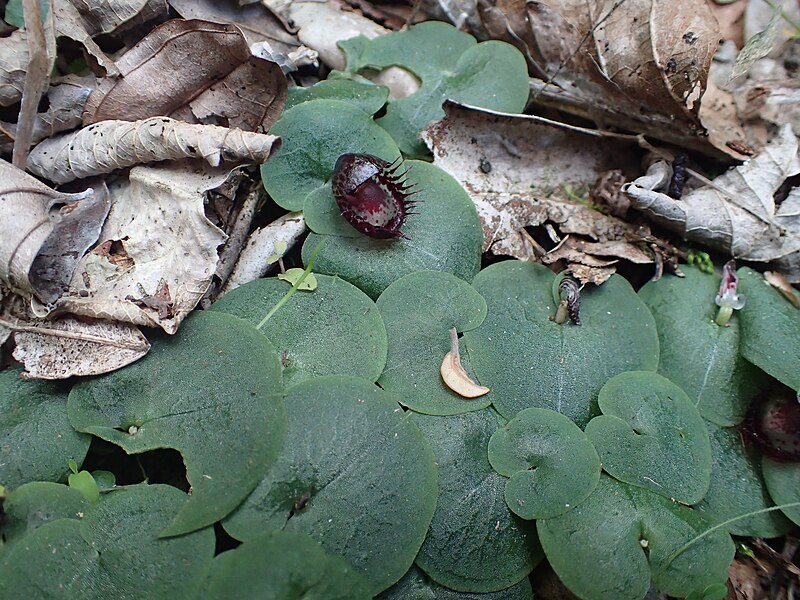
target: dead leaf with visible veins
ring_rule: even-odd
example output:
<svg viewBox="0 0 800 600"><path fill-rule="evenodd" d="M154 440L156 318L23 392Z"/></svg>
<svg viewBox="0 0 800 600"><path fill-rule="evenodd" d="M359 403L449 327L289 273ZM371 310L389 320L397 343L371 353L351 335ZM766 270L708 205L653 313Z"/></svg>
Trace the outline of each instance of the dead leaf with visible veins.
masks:
<svg viewBox="0 0 800 600"><path fill-rule="evenodd" d="M157 27L116 62L122 78L105 78L85 103L84 125L109 120L136 121L159 115L168 116L191 123L211 124L257 132L266 132L281 115L287 92L287 82L280 67L275 63L252 55L242 32L235 26L197 20L186 21L174 19ZM164 77L164 72L172 72L174 76ZM180 71L174 71L175 65L180 65Z"/></svg>
<svg viewBox="0 0 800 600"><path fill-rule="evenodd" d="M18 30L13 32L0 43L0 106L6 107L12 105L21 99L29 57L27 41L27 33L23 30Z"/></svg>
<svg viewBox="0 0 800 600"><path fill-rule="evenodd" d="M776 191L789 178L800 173L800 157L798 153L798 139L787 124L780 133L762 152L746 163L731 169L702 188L696 189L676 200L661 192L666 176L657 172L664 169L663 163L655 163L645 176L625 185L623 189L631 200L633 206L646 213L656 221L680 234L687 240L709 246L743 260L762 262L770 262L792 282L800 282L800 188L795 186L777 206L774 197Z"/></svg>
<svg viewBox="0 0 800 600"><path fill-rule="evenodd" d="M638 162L635 141L622 135L616 139L592 130L562 124L539 117L505 114L447 102L445 106L446 117L428 128L421 136L434 154L434 163L457 179L473 199L484 228L484 252L546 262L564 259L582 282L602 283L615 272L614 264L621 258L641 263L652 263L654 258L642 246L645 235L635 226L568 198L568 190L587 189L606 171L621 168L627 170ZM555 225L566 238L554 251L547 255L523 228L545 224Z"/></svg>
<svg viewBox="0 0 800 600"><path fill-rule="evenodd" d="M116 170L144 163L200 157L214 168L224 162L235 163L264 163L280 146L280 137L209 125L190 124L164 117L154 117L141 121L105 121L93 124L76 132L49 138L35 147L28 158L28 170L55 183L64 183L76 179L109 173Z"/></svg>

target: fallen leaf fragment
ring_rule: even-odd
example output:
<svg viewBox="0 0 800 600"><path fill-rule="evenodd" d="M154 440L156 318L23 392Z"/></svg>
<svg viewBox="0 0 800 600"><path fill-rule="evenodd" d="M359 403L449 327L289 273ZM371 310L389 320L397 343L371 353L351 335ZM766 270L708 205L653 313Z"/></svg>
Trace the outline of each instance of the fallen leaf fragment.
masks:
<svg viewBox="0 0 800 600"><path fill-rule="evenodd" d="M27 38L27 32L23 30L13 31L8 37L2 39L0 46L0 106L6 107L12 105L21 99L29 57Z"/></svg>
<svg viewBox="0 0 800 600"><path fill-rule="evenodd" d="M489 388L480 385L471 379L462 366L460 359L460 353L458 343L457 331L454 327L450 329L451 345L451 350L446 354L440 367L440 373L446 386L453 391L463 397L468 398L474 398L482 396L490 392Z"/></svg>
<svg viewBox="0 0 800 600"><path fill-rule="evenodd" d="M28 169L35 174L59 184L81 178L104 174L138 164L187 158L202 158L214 168L224 161L231 163L264 163L280 146L280 137L209 125L190 124L164 117L154 117L140 121L105 121L91 125L76 132L47 139L34 148L28 159Z"/></svg>
<svg viewBox="0 0 800 600"><path fill-rule="evenodd" d="M766 271L764 274L765 279L771 286L776 288L787 300L797 308L800 309L800 294L790 283L784 276L779 273L770 271Z"/></svg>

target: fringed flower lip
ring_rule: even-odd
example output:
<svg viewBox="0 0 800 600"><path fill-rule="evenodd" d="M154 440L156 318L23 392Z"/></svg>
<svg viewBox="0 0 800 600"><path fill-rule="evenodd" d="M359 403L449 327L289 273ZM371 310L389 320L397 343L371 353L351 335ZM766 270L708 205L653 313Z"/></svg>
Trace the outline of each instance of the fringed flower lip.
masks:
<svg viewBox="0 0 800 600"><path fill-rule="evenodd" d="M417 201L408 199L420 190L412 190L415 184L407 184L404 179L409 169L399 172L404 163L402 156L390 163L374 155L346 153L340 156L335 165L332 180L333 195L343 217L358 231L367 236L378 239L408 238L401 230L407 216L417 214L409 211Z"/></svg>

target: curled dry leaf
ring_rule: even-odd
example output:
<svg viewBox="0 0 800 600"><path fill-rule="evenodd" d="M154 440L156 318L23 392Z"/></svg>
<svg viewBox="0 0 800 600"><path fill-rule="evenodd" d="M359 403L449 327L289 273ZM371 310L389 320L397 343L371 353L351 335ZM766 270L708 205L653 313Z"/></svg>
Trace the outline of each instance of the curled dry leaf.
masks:
<svg viewBox="0 0 800 600"><path fill-rule="evenodd" d="M0 160L0 282L12 290L28 296L34 296L44 304L53 304L68 286L78 261L89 247L95 243L109 208L108 192L103 185L77 194L66 194L55 191L5 161Z"/></svg>
<svg viewBox="0 0 800 600"><path fill-rule="evenodd" d="M440 367L440 373L444 382L447 387L461 396L467 398L474 398L482 396L490 392L489 388L480 385L473 381L466 372L461 364L457 333L456 328L450 329L451 345L451 350L446 354Z"/></svg>
<svg viewBox="0 0 800 600"><path fill-rule="evenodd" d="M121 57L116 64L122 76L118 78L107 77L91 95L85 106L84 123L89 124L114 119L136 121L159 115L172 116L183 121L217 125L257 132L266 132L281 114L287 93L287 82L280 68L276 63L251 55L245 37L237 27L204 21L174 19L159 26ZM180 65L180 76L164 77L164 73L173 71L176 65Z"/></svg>
<svg viewBox="0 0 800 600"><path fill-rule="evenodd" d="M797 308L800 309L800 294L782 274L770 271L766 271L764 274L765 279L770 285L774 287L792 304Z"/></svg>
<svg viewBox="0 0 800 600"><path fill-rule="evenodd" d="M155 117L141 121L105 121L91 125L76 132L47 139L35 147L28 158L28 169L37 175L59 183L106 173L143 163L190 158L202 158L214 168L222 162L263 163L280 147L280 137L209 125L188 124L165 117Z"/></svg>
<svg viewBox="0 0 800 600"><path fill-rule="evenodd" d="M681 200L675 200L658 190L663 179L655 174L664 164L655 163L647 175L622 187L635 207L645 212L656 221L680 234L687 240L707 245L743 260L771 262L792 282L800 282L800 188L794 187L777 207L774 196L779 187L789 178L800 173L800 160L797 138L788 125L782 128L779 135L759 154L751 160L719 176L710 184L684 195Z"/></svg>
<svg viewBox="0 0 800 600"><path fill-rule="evenodd" d="M27 41L27 33L23 30L18 30L13 32L0 43L0 106L9 106L17 102L21 99L29 57Z"/></svg>
<svg viewBox="0 0 800 600"><path fill-rule="evenodd" d="M628 169L637 162L634 144L629 140L607 137L595 131L562 124L539 117L505 114L447 102L445 106L446 117L428 128L421 136L434 153L434 163L455 177L466 189L475 204L484 228L484 251L525 259L554 261L563 258L582 282L603 283L614 271L613 265L617 258L631 259L639 263L652 262L650 254L641 247L647 232L616 218L601 213L584 204L568 199L567 190L588 189L604 171L616 168ZM523 228L545 224L557 225L562 234L572 234L562 244L560 254L548 259L545 250L533 241Z"/></svg>

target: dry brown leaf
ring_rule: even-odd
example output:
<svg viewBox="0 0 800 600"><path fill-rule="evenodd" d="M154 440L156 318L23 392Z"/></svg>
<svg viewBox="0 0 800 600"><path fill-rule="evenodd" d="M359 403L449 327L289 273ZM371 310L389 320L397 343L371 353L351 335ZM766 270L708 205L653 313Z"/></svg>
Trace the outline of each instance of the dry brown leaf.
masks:
<svg viewBox="0 0 800 600"><path fill-rule="evenodd" d="M149 167L137 167L131 170L129 179L108 186L113 203L96 247L81 259L66 293L55 306L59 312L162 328L168 333L174 333L183 319L196 305L208 289L218 261L217 249L226 239L225 234L208 220L204 213L204 204L208 194L226 183L236 173L226 169L199 169L196 162L187 161Z"/></svg>
<svg viewBox="0 0 800 600"><path fill-rule="evenodd" d="M107 121L96 123L76 132L47 139L34 148L28 160L28 169L37 175L59 183L101 174L143 163L190 158L202 158L214 168L223 161L242 163L263 163L280 147L280 137L208 125L189 124L163 117L155 117L141 121Z"/></svg>
<svg viewBox="0 0 800 600"><path fill-rule="evenodd" d="M638 246L642 238L637 227L568 199L567 190L588 190L602 172L615 168L626 168L636 163L636 148L632 142L603 136L599 132L562 124L539 117L503 114L446 102L445 107L446 117L428 128L422 136L433 152L435 164L452 175L462 184L473 199L484 228L484 251L526 259L541 259L542 251L533 244L523 227L550 224L558 226L561 233L576 236L567 247L574 252L567 259L570 264L598 267L593 276L584 268L582 281L595 281L608 278L614 271L608 267L615 257L626 258L635 257L636 262L653 262ZM581 252L575 245L581 242L617 242L616 245L584 246ZM593 249L599 249L598 254L590 258Z"/></svg>
<svg viewBox="0 0 800 600"><path fill-rule="evenodd" d="M158 115L171 116L189 122L212 124L258 132L266 132L279 117L286 99L287 83L282 71L276 63L252 56L242 32L235 26L196 20L187 21L174 19L157 27L116 62L122 78L105 78L86 103L83 123L88 124L111 119L135 121Z"/></svg>
<svg viewBox="0 0 800 600"><path fill-rule="evenodd" d="M663 184L663 177L656 174L661 163L654 165L645 177L640 178L624 187L634 206L648 214L656 221L677 232L690 241L704 244L744 260L766 262L773 261L776 267L792 282L800 282L800 188L794 187L777 208L773 195L788 178L800 173L800 161L797 138L788 125L782 128L779 135L756 157L716 178L711 184L692 191L676 201L658 190Z"/></svg>
<svg viewBox="0 0 800 600"><path fill-rule="evenodd" d="M0 43L0 106L9 106L17 102L21 99L29 57L27 39L27 33L23 30L18 30L13 32Z"/></svg>
<svg viewBox="0 0 800 600"><path fill-rule="evenodd" d="M97 375L118 369L139 359L149 351L150 344L137 327L128 324L72 318L68 316L46 321L36 321L29 323L5 320L0 315L0 326L14 333L15 347L13 356L24 365L26 371L22 374L22 378L63 379L70 377Z"/></svg>
<svg viewBox="0 0 800 600"><path fill-rule="evenodd" d="M0 282L18 293L35 296L45 304L52 304L61 295L73 275L77 262L83 254L97 239L109 206L107 191L102 186L95 190L91 188L79 194L66 194L55 191L5 161L0 160L0 270Z"/></svg>

